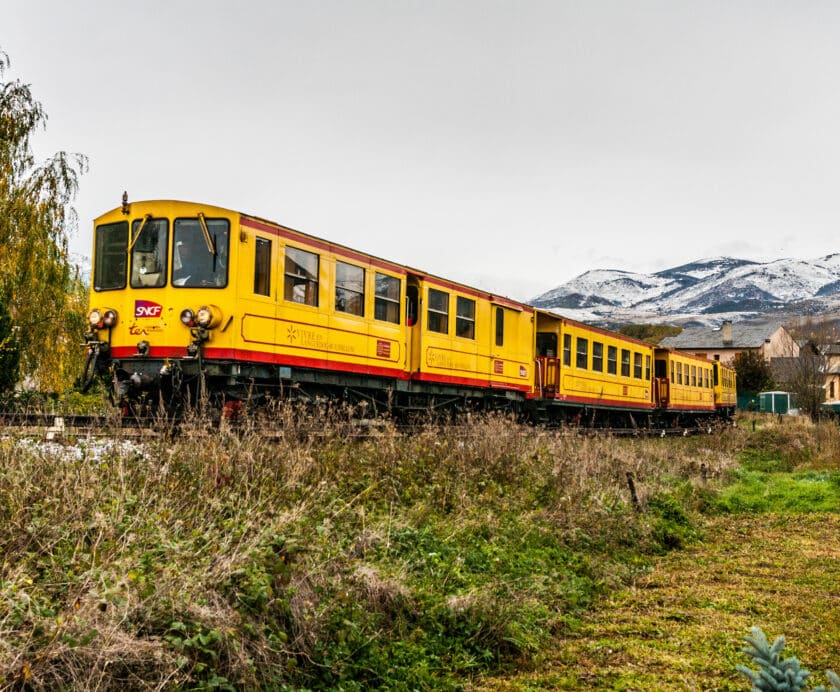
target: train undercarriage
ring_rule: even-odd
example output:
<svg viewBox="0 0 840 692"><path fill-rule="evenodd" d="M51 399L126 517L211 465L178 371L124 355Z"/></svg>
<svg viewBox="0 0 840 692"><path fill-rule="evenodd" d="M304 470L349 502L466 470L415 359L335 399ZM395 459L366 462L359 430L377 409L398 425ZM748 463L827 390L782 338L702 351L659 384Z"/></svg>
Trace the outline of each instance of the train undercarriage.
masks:
<svg viewBox="0 0 840 692"><path fill-rule="evenodd" d="M370 418L387 415L397 420L439 419L474 412L501 412L538 425L588 429L604 429L671 432L681 430L710 429L728 422L734 412L728 409L715 411L630 408L578 404L551 399L528 398L521 392L420 382L404 379L249 362L204 359L196 357L162 359L136 356L122 359L99 358L94 365L96 372L107 384L112 401L123 409L148 413L159 411L181 411L196 407L226 415L239 415L246 408L263 407L272 402L285 401L307 405L339 406L357 415Z"/></svg>

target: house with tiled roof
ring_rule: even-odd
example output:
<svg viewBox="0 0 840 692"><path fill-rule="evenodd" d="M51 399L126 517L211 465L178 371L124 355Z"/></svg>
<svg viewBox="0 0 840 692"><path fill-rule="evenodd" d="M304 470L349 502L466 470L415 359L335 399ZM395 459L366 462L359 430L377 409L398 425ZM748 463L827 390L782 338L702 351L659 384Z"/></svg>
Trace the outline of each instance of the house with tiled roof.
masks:
<svg viewBox="0 0 840 692"><path fill-rule="evenodd" d="M833 343L824 348L825 364L825 399L827 403L832 404L840 403L840 343Z"/></svg>
<svg viewBox="0 0 840 692"><path fill-rule="evenodd" d="M786 329L780 324L733 323L725 320L720 328L700 327L686 329L677 336L664 338L659 345L681 351L685 351L712 360L730 363L738 353L745 351L754 351L760 354L769 362L775 358L784 358L799 357L799 346Z"/></svg>

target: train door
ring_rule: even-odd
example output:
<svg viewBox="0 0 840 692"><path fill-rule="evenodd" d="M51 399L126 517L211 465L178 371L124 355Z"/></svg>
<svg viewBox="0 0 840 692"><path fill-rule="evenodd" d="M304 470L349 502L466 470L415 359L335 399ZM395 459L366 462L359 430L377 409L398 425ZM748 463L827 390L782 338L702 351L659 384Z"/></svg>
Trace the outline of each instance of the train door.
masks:
<svg viewBox="0 0 840 692"><path fill-rule="evenodd" d="M654 405L658 407L668 407L670 399L670 389L667 369L668 367L668 361L658 357L654 362L654 375L655 379L654 388Z"/></svg>
<svg viewBox="0 0 840 692"><path fill-rule="evenodd" d="M560 318L543 312L537 312L533 346L535 359L534 388L540 397L553 397L558 395L560 391L561 379L560 339L561 333L570 339Z"/></svg>
<svg viewBox="0 0 840 692"><path fill-rule="evenodd" d="M491 302L491 333L488 341L491 345L491 356L488 361L489 370L487 374L491 382L495 379L501 379L505 374L505 362L508 358L506 349L509 349L513 342L511 334L507 334L509 343L505 344L505 308ZM510 333L512 324L506 329Z"/></svg>
<svg viewBox="0 0 840 692"><path fill-rule="evenodd" d="M274 353L278 280L282 283L282 275L279 271L278 264L279 249L276 237L266 234L254 233L242 247L239 256L239 265L237 293L237 304L242 320L237 331L243 342L237 347L253 354L258 353ZM241 356L248 357L248 353Z"/></svg>
<svg viewBox="0 0 840 692"><path fill-rule="evenodd" d="M418 277L409 275L407 279L405 316L407 337L407 354L406 365L410 374L418 373L421 368L421 354L422 350L421 337L421 288Z"/></svg>

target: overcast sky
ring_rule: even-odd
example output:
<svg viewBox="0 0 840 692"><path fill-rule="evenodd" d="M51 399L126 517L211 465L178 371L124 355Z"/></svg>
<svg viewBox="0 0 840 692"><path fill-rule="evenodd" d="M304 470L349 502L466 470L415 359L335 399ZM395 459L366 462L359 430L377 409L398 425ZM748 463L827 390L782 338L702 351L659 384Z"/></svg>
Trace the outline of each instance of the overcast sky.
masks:
<svg viewBox="0 0 840 692"><path fill-rule="evenodd" d="M727 255L752 259L814 258L840 250L840 3L833 1L572 1L230 0L136 2L1 0L0 47L13 63L6 77L28 82L50 117L34 144L39 158L58 150L85 153L91 161L76 202L81 224L72 249L90 255L92 218L118 205L124 189L132 200L160 198L200 201L251 213L364 251L520 299L528 299L589 269L614 268L648 273L709 256Z"/></svg>

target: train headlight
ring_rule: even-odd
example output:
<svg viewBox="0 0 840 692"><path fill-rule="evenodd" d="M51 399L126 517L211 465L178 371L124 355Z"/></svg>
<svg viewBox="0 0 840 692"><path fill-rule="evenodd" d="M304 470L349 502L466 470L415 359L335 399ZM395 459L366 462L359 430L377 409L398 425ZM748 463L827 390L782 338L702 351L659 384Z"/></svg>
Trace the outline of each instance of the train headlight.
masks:
<svg viewBox="0 0 840 692"><path fill-rule="evenodd" d="M181 311L180 320L185 326L191 327L195 325L195 315L191 309L188 308Z"/></svg>
<svg viewBox="0 0 840 692"><path fill-rule="evenodd" d="M106 328L111 328L116 325L118 318L117 312L111 309L107 309L104 313L102 317L102 322Z"/></svg>
<svg viewBox="0 0 840 692"><path fill-rule="evenodd" d="M102 321L102 313L97 309L92 309L88 315L88 322L92 328L97 328L101 325Z"/></svg>
<svg viewBox="0 0 840 692"><path fill-rule="evenodd" d="M200 327L209 328L214 322L214 315L212 310L208 307L205 306L200 308L196 314L196 322Z"/></svg>

